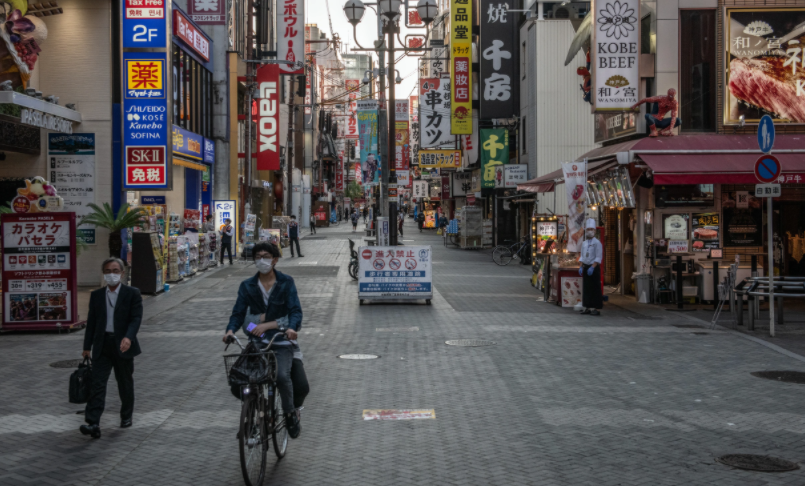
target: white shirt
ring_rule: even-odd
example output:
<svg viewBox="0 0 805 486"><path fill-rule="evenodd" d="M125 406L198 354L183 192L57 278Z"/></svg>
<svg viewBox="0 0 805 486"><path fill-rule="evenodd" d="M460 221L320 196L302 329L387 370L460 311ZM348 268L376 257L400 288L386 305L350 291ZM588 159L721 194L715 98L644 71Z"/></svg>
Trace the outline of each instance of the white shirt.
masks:
<svg viewBox="0 0 805 486"><path fill-rule="evenodd" d="M106 332L110 333L114 333L114 309L118 298L121 285L120 283L113 292L107 285L105 294L106 296L107 317L106 328Z"/></svg>
<svg viewBox="0 0 805 486"><path fill-rule="evenodd" d="M585 239L582 244L580 256L580 262L585 265L591 265L595 263L601 264L603 255L603 250L601 242L596 237L591 239Z"/></svg>

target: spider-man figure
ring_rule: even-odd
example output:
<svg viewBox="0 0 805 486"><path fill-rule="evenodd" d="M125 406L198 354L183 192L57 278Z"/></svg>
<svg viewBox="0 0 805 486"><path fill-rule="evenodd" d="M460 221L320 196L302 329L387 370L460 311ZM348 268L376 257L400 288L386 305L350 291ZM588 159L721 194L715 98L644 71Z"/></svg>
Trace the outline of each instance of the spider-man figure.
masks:
<svg viewBox="0 0 805 486"><path fill-rule="evenodd" d="M647 113L645 116L647 123L650 128L650 137L658 137L657 127L661 129L658 135L667 136L673 136L672 127L677 127L681 126L681 122L678 117L678 103L675 99L676 90L672 88L667 91L667 96L657 96L641 100L630 108L633 110L643 103L657 103L651 113ZM670 118L663 118L668 111L672 112Z"/></svg>

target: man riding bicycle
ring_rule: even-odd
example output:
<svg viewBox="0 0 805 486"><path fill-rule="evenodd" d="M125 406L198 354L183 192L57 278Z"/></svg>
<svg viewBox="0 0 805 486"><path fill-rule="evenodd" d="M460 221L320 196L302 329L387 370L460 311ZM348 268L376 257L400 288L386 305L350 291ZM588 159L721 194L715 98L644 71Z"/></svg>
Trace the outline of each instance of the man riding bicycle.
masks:
<svg viewBox="0 0 805 486"><path fill-rule="evenodd" d="M293 384L291 377L294 355L298 347L295 343L302 321L302 310L293 278L273 269L280 258L280 250L273 244L262 241L254 245L252 256L259 273L241 283L224 338L224 342L242 327L247 314L255 313L260 314L264 322L260 323L250 331L250 341L267 345L275 334L282 332L288 339L280 337L273 343L272 348L277 360L277 385L285 414L286 427L291 438L298 438L301 429L298 416L295 412ZM236 396L240 397L240 390L238 386L232 391Z"/></svg>

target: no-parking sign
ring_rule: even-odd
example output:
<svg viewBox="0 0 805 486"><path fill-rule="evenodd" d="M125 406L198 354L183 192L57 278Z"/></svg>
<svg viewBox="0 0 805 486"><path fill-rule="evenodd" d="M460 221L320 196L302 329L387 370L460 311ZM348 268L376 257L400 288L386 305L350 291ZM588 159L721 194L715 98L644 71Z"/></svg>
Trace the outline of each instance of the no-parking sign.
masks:
<svg viewBox="0 0 805 486"><path fill-rule="evenodd" d="M432 246L375 246L359 248L359 299L431 299L433 295L432 254Z"/></svg>

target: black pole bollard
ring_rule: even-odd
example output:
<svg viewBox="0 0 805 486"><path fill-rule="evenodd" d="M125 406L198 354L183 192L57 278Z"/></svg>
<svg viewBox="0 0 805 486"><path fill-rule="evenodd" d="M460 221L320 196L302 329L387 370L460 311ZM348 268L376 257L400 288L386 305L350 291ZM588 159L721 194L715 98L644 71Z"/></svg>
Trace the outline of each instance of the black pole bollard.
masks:
<svg viewBox="0 0 805 486"><path fill-rule="evenodd" d="M719 265L718 261L713 261L713 294L714 310L717 310L720 297L718 293L719 280Z"/></svg>
<svg viewBox="0 0 805 486"><path fill-rule="evenodd" d="M751 255L751 276L756 276L757 270L757 256L755 255Z"/></svg>
<svg viewBox="0 0 805 486"><path fill-rule="evenodd" d="M683 309L683 279L682 275L683 273L683 269L682 256L678 255L676 260L677 272L676 287L677 285L677 309Z"/></svg>

